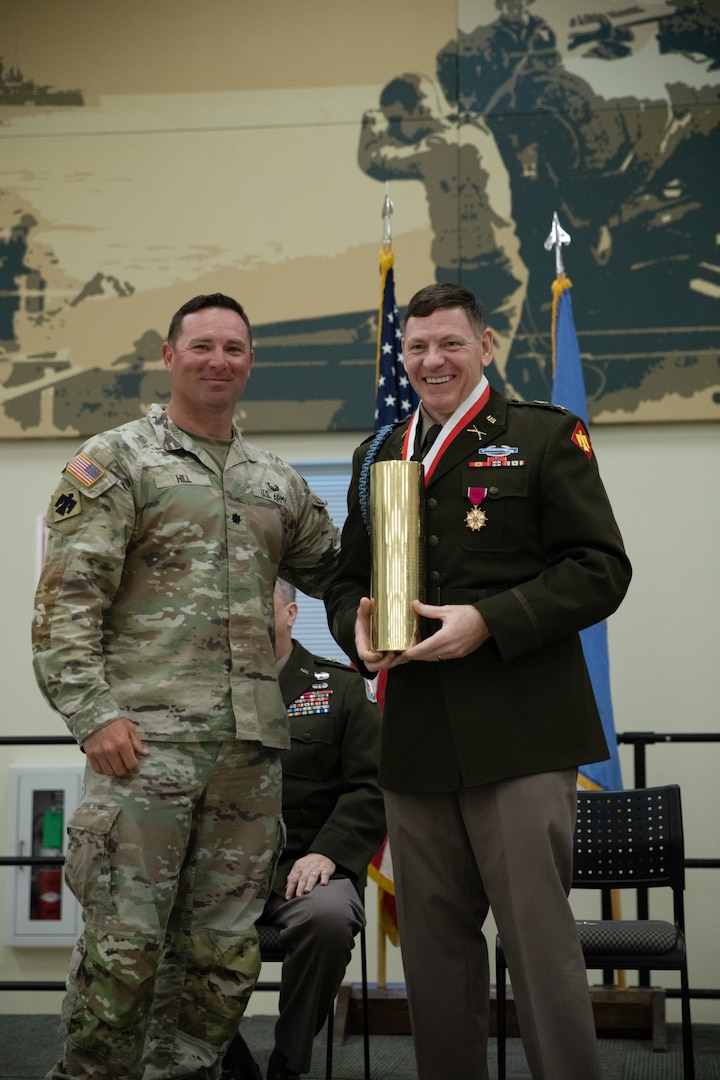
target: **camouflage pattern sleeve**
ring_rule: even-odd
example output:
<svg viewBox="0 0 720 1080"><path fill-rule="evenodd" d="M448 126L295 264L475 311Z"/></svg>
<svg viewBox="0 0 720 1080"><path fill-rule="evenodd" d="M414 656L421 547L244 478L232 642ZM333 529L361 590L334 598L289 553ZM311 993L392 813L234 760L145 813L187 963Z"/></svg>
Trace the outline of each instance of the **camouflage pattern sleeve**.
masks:
<svg viewBox="0 0 720 1080"><path fill-rule="evenodd" d="M339 554L340 542L339 533L328 513L325 502L316 495L300 475L290 469L290 475L296 502L295 522L281 563L279 575L308 595L321 598L335 570Z"/></svg>
<svg viewBox="0 0 720 1080"><path fill-rule="evenodd" d="M45 700L66 717L71 732L79 743L96 729L122 714L105 679L103 647L103 613L113 601L123 574L125 551L136 517L131 493L113 470L113 458L102 445L92 446L69 462L51 498L46 517L48 532L47 553L36 594L32 633L35 674Z"/></svg>
<svg viewBox="0 0 720 1080"><path fill-rule="evenodd" d="M200 443L174 426L160 406L153 406L147 416L90 440L66 468L48 510L49 548L37 595L33 631L36 678L47 701L62 714L78 742L118 715L136 722L143 740L250 739L278 749L289 745L287 716L278 686L273 646L273 589L280 571L305 592L320 596L334 571L340 539L323 503L289 464L234 437L223 469Z"/></svg>

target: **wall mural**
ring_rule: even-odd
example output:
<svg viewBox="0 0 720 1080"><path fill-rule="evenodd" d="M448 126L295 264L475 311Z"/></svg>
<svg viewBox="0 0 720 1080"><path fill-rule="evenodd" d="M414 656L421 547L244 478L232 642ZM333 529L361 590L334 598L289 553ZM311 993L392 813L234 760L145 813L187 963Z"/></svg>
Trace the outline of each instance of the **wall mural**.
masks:
<svg viewBox="0 0 720 1080"><path fill-rule="evenodd" d="M315 43L322 38L325 54L349 57L348 44L386 11L380 0L349 6L318 0L299 22L291 0L273 5L285 17L248 26L246 6L212 0L202 9L222 17L223 42L189 3L152 4L173 68L166 74L152 49L137 49L143 32L152 40L151 15L134 1L119 6L105 29L79 17L94 5L68 0L78 18L60 18L51 0L6 0L0 7L0 438L83 436L132 418L168 394L159 350L171 312L192 294L221 289L244 302L256 329L256 362L239 418L245 431L369 430L372 426L380 215L387 180L394 203L397 302L431 279L460 281L484 300L499 343L490 378L514 397L547 399L550 385L550 288L555 266L543 245L555 209L573 241L565 253L592 417L597 422L715 419L720 413L720 278L718 171L720 159L720 12L716 0L675 0L653 4L554 0L465 1L443 0L398 0L393 32L377 36L371 25L351 60L316 67ZM255 68L251 54L216 56L235 41L236 49L269 47ZM428 15L410 41L402 28L420 5ZM53 46L38 43L41 25Z"/></svg>

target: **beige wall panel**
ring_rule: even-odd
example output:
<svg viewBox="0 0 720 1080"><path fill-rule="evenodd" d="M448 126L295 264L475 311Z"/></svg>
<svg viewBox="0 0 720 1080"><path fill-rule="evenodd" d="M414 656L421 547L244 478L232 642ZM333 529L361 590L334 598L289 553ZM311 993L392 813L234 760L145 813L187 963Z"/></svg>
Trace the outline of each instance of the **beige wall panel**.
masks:
<svg viewBox="0 0 720 1080"><path fill-rule="evenodd" d="M431 69L438 45L456 34L456 0L272 0L134 0L5 0L0 7L0 35L7 63L17 63L38 81L60 87L80 87L91 99L107 94L148 93L201 93L217 90L335 87L362 83L382 84L397 70ZM64 40L68 48L57 47Z"/></svg>

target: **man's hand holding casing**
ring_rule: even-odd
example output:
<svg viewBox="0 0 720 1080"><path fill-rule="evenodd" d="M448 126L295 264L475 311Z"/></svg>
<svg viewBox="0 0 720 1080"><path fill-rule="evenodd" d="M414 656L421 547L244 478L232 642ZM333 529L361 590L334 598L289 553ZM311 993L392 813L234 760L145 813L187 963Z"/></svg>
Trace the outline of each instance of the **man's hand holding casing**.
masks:
<svg viewBox="0 0 720 1080"><path fill-rule="evenodd" d="M426 619L442 622L441 628L429 637L412 646L402 654L403 662L416 661L439 661L460 658L468 655L480 647L492 635L483 617L475 607L469 604L446 605L436 606L414 601L413 607L417 614Z"/></svg>
<svg viewBox="0 0 720 1080"><path fill-rule="evenodd" d="M374 601L364 596L360 601L355 626L355 643L358 656L367 670L377 672L388 669L402 662L404 654L390 651L378 651L373 648L371 634L371 621L374 605Z"/></svg>

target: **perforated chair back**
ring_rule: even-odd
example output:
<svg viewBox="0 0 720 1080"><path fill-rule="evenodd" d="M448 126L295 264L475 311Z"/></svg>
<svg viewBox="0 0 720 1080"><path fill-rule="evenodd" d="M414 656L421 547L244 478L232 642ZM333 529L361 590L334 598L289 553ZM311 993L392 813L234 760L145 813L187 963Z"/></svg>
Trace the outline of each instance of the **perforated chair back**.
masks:
<svg viewBox="0 0 720 1080"><path fill-rule="evenodd" d="M647 888L665 886L682 891L685 885L683 832L679 786L670 786L617 791L579 791L574 855L573 888Z"/></svg>
<svg viewBox="0 0 720 1080"><path fill-rule="evenodd" d="M694 1061L684 917L685 862L680 788L676 785L618 791L579 791L574 851L573 888L602 890L607 897L609 889L638 889L638 918L633 920L605 918L575 922L587 969L607 970L674 970L680 972L684 1080L694 1080ZM496 941L496 983L499 1080L505 1079L506 995L506 963L500 937ZM647 918L647 889L671 888L673 899L673 922Z"/></svg>
<svg viewBox="0 0 720 1080"><path fill-rule="evenodd" d="M673 922L648 919L646 894L638 896L638 916L635 920L623 919L582 920L576 924L588 967L670 970L683 970L686 965L686 954L683 893L685 880L683 831L679 786L672 786L621 791L579 791L575 838L573 888L632 889L670 888L673 893Z"/></svg>

